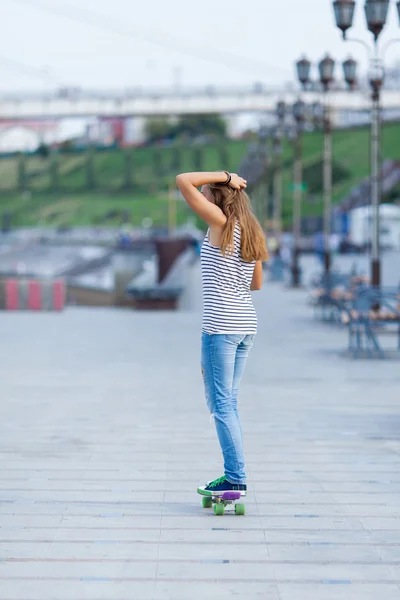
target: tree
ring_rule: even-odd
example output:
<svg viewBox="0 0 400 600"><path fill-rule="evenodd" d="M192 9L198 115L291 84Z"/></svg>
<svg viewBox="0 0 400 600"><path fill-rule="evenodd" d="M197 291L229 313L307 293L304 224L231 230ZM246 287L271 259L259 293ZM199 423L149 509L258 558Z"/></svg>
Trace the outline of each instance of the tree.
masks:
<svg viewBox="0 0 400 600"><path fill-rule="evenodd" d="M226 137L226 132L227 128L225 120L219 115L214 115L191 115L183 116L176 125L177 135L186 135L191 138L203 135L209 135L215 137Z"/></svg>
<svg viewBox="0 0 400 600"><path fill-rule="evenodd" d="M152 118L147 121L145 128L145 132L148 143L166 139L173 140L184 137L184 138L193 139L202 136L208 136L220 139L226 137L227 127L225 120L219 115L215 114L209 115L189 115L181 116L177 122L173 122L165 118Z"/></svg>
<svg viewBox="0 0 400 600"><path fill-rule="evenodd" d="M50 147L43 142L39 145L39 146L37 150L38 154L43 158L47 158L48 157L50 153Z"/></svg>
<svg viewBox="0 0 400 600"><path fill-rule="evenodd" d="M149 143L154 142L158 140L170 138L173 133L173 126L168 119L160 117L159 118L155 117L147 120L145 127L145 132L146 138Z"/></svg>

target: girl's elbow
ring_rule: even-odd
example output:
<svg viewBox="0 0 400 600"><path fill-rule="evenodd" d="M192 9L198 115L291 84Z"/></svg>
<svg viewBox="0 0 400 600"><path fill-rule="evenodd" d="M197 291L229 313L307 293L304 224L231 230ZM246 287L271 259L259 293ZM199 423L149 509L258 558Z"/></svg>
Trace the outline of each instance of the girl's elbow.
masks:
<svg viewBox="0 0 400 600"><path fill-rule="evenodd" d="M185 198L185 192L189 189L191 188L191 183L190 179L185 175L187 174L180 174L176 176L176 184L178 188L182 193Z"/></svg>
<svg viewBox="0 0 400 600"><path fill-rule="evenodd" d="M182 174L178 174L176 177L176 185L180 188L184 180L184 175Z"/></svg>

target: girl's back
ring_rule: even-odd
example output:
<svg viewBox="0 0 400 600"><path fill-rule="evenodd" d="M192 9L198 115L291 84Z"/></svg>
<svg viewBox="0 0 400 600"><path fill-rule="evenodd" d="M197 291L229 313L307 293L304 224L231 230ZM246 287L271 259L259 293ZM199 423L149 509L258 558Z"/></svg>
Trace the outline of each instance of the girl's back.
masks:
<svg viewBox="0 0 400 600"><path fill-rule="evenodd" d="M234 231L232 251L223 255L220 248L209 243L209 229L204 240L201 252L201 263L204 303L202 331L212 334L221 334L240 333L255 334L257 330L257 317L252 301L250 287L254 271L255 261L249 262L244 261L241 254L241 226L236 222Z"/></svg>

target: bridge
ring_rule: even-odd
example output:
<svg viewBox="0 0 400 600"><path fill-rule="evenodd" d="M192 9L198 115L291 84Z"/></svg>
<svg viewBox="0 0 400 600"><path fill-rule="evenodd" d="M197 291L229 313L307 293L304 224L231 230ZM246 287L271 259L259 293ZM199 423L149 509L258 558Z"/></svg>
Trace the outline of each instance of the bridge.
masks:
<svg viewBox="0 0 400 600"><path fill-rule="evenodd" d="M69 117L135 117L166 116L186 114L206 114L217 113L231 115L248 112L273 113L279 100L283 100L289 104L294 102L300 95L307 104L321 100L321 93L313 91L300 92L296 89L266 88L260 84L249 87L213 87L169 90L165 89L142 90L88 91L77 89L64 89L47 93L14 93L0 94L0 120L58 119ZM371 109L370 90L366 88L350 92L341 88L330 92L330 101L334 115L344 111L361 111ZM387 109L400 109L400 90L388 89L382 91L382 105Z"/></svg>

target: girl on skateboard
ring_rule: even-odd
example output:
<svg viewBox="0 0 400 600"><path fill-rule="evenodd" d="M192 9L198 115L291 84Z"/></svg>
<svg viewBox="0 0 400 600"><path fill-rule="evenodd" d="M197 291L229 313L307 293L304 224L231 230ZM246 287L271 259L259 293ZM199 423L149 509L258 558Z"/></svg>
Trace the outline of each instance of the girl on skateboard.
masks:
<svg viewBox="0 0 400 600"><path fill-rule="evenodd" d="M262 262L268 259L264 233L252 211L250 201L245 191L248 182L236 174L224 171L216 172L183 173L176 177L177 184L186 202L195 213L209 225L201 250L201 265L204 303L202 330L201 364L208 407L215 423L224 461L224 475L197 489L199 493L206 496L217 496L229 491L240 491L241 495L246 495L246 477L241 426L237 407L238 389L245 365L257 331L257 316L252 302L251 291L262 289Z"/></svg>

